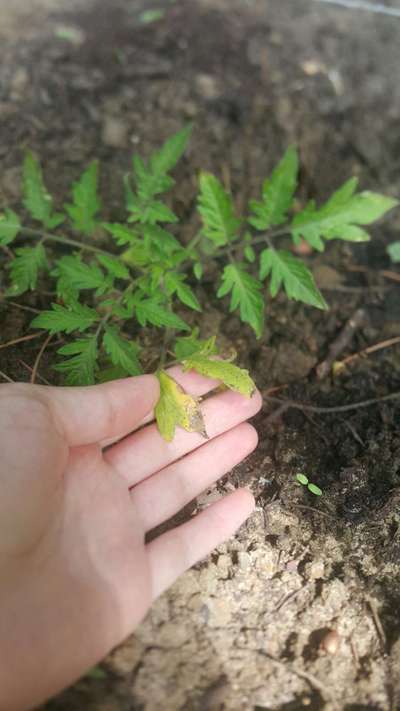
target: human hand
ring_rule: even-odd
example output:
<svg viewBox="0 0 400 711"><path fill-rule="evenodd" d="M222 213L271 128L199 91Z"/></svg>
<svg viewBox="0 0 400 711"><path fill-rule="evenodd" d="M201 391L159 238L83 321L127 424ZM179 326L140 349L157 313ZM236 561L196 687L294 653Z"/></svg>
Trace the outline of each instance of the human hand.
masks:
<svg viewBox="0 0 400 711"><path fill-rule="evenodd" d="M257 392L250 400L230 391L210 397L202 405L209 441L199 435L178 430L172 443L164 442L153 422L134 432L144 421L148 423L159 393L156 377L143 376L86 388L57 388L20 384L0 386L0 711L18 711L34 707L78 678L132 632L156 597L177 577L235 531L250 514L255 503L247 489L238 490L203 511L188 522L145 544L145 534L180 510L185 505L244 458L257 444L255 429L244 421L259 411L260 397ZM170 372L192 395L203 395L218 384L193 373L184 374L176 368Z"/></svg>

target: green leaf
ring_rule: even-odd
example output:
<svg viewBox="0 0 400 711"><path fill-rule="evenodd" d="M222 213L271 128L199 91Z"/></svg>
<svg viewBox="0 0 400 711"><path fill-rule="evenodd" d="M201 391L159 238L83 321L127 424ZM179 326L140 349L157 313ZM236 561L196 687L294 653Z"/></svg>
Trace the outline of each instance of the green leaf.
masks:
<svg viewBox="0 0 400 711"><path fill-rule="evenodd" d="M197 399L185 392L183 388L164 371L160 371L158 374L160 385L160 397L155 409L155 413L156 419L160 433L167 442L172 441L175 434L175 430L178 425L187 431L192 432L198 432L207 438L203 417Z"/></svg>
<svg viewBox="0 0 400 711"><path fill-rule="evenodd" d="M196 279L200 281L203 275L203 266L200 262L196 262L193 267L193 272L196 278Z"/></svg>
<svg viewBox="0 0 400 711"><path fill-rule="evenodd" d="M6 294L14 296L22 294L26 291L35 289L38 280L39 272L47 268L48 264L45 251L43 245L40 243L34 247L26 247L18 248L15 253L16 255L9 265L11 281L11 285Z"/></svg>
<svg viewBox="0 0 400 711"><path fill-rule="evenodd" d="M115 240L117 245L133 244L136 245L139 240L139 233L123 224L117 223L106 223L102 222L102 227L106 230L112 235Z"/></svg>
<svg viewBox="0 0 400 711"><path fill-rule="evenodd" d="M173 169L185 151L191 135L193 125L189 124L167 140L159 151L152 154L150 161L150 166L153 174L160 175L167 173Z"/></svg>
<svg viewBox="0 0 400 711"><path fill-rule="evenodd" d="M302 473L297 473L296 476L297 481L301 484L305 486L307 486L309 481L307 476Z"/></svg>
<svg viewBox="0 0 400 711"><path fill-rule="evenodd" d="M129 271L125 264L119 258L101 254L98 254L97 257L98 261L103 265L112 277L123 279L129 279L130 275Z"/></svg>
<svg viewBox="0 0 400 711"><path fill-rule="evenodd" d="M168 231L158 225L153 225L147 224L143 226L143 235L148 247L152 248L156 247L158 253L161 257L164 255L170 255L178 250L182 250L182 246L175 236Z"/></svg>
<svg viewBox="0 0 400 711"><path fill-rule="evenodd" d="M219 351L215 345L216 336L214 336L206 340L198 339L199 329L195 328L189 336L177 338L175 342L174 351L176 357L178 361L182 361L196 353L204 355L215 355Z"/></svg>
<svg viewBox="0 0 400 711"><path fill-rule="evenodd" d="M323 492L322 491L318 486L312 483L309 483L307 489L312 493L317 496L321 496Z"/></svg>
<svg viewBox="0 0 400 711"><path fill-rule="evenodd" d="M64 206L67 212L72 221L74 229L87 235L92 235L96 229L97 223L95 218L101 207L98 195L98 161L93 161L82 175L78 181L73 184L72 191L73 202Z"/></svg>
<svg viewBox="0 0 400 711"><path fill-rule="evenodd" d="M244 255L247 260L251 263L255 263L254 262L256 258L256 254L252 246L247 244L244 248Z"/></svg>
<svg viewBox="0 0 400 711"><path fill-rule="evenodd" d="M224 270L222 280L222 284L216 295L220 298L231 292L230 312L239 307L241 320L251 326L254 330L258 338L261 336L264 324L264 301L261 292L262 284L245 270L244 266L240 264L229 264Z"/></svg>
<svg viewBox="0 0 400 711"><path fill-rule="evenodd" d="M152 299L145 299L136 305L136 316L141 326L146 326L147 322L158 327L166 327L181 330L190 330L189 326L179 317Z"/></svg>
<svg viewBox="0 0 400 711"><path fill-rule="evenodd" d="M184 360L184 370L194 370L204 376L222 381L227 387L240 393L247 397L251 397L255 390L255 385L247 370L242 369L230 362L222 360L214 360L200 354L195 354Z"/></svg>
<svg viewBox="0 0 400 711"><path fill-rule="evenodd" d="M103 341L104 347L112 362L116 366L121 366L125 372L132 376L141 374L142 370L138 359L139 347L134 343L130 342L121 336L116 327L112 326L106 326Z"/></svg>
<svg viewBox="0 0 400 711"><path fill-rule="evenodd" d="M208 173L201 173L199 182L200 190L198 201L198 210L202 218L203 224L203 228L202 233L216 245L221 246L226 244L237 237L240 224L240 220L236 218L232 199L215 176Z"/></svg>
<svg viewBox="0 0 400 711"><path fill-rule="evenodd" d="M396 241L391 244L387 247L387 251L392 262L395 263L399 263L400 261L400 241Z"/></svg>
<svg viewBox="0 0 400 711"><path fill-rule="evenodd" d="M97 340L96 335L85 339L80 339L61 347L57 352L62 355L73 357L56 364L55 369L65 375L67 384L72 385L92 385L95 381L97 353Z"/></svg>
<svg viewBox="0 0 400 711"><path fill-rule="evenodd" d="M283 158L273 172L271 178L266 180L263 185L261 202L253 201L250 202L250 207L252 214L249 220L250 224L259 230L265 230L272 226L280 225L286 221L288 211L292 205L294 193L297 187L298 159L297 151L294 147L290 147L286 152Z"/></svg>
<svg viewBox="0 0 400 711"><path fill-rule="evenodd" d="M147 223L154 226L157 222L168 223L176 223L178 220L177 216L175 215L169 207L160 201L152 201L146 208L143 213L139 217L139 221L142 223Z"/></svg>
<svg viewBox="0 0 400 711"><path fill-rule="evenodd" d="M23 168L23 181L24 203L25 207L33 218L41 223L48 229L53 229L64 221L64 216L58 213L53 213L53 201L45 186L42 175L40 164L30 151L25 158Z"/></svg>
<svg viewBox="0 0 400 711"><path fill-rule="evenodd" d="M333 194L329 200L321 208L317 209L314 203L310 202L303 211L296 215L291 224L291 231L294 243L298 244L302 237L314 248L322 252L324 248L323 239L339 239L356 242L369 240L369 234L358 226L363 225L368 225L381 217L388 211L397 205L398 201L380 194L369 192L355 193L357 185L357 178L352 178Z"/></svg>
<svg viewBox="0 0 400 711"><path fill-rule="evenodd" d="M0 245L4 246L12 242L18 234L21 228L21 224L18 216L13 210L6 208L4 214L0 214Z"/></svg>
<svg viewBox="0 0 400 711"><path fill-rule="evenodd" d="M110 281L105 279L104 272L94 263L89 264L84 262L77 256L65 256L58 260L54 274L66 280L74 290L97 289L98 295L102 293L111 286Z"/></svg>
<svg viewBox="0 0 400 711"><path fill-rule="evenodd" d="M76 303L72 306L64 307L57 304L52 304L52 310L44 311L40 314L32 321L31 326L37 328L48 330L52 334L63 332L70 333L74 331L84 331L94 324L99 318L97 311L87 306Z"/></svg>
<svg viewBox="0 0 400 711"><path fill-rule="evenodd" d="M170 295L176 293L181 302L194 310L201 311L201 306L195 295L189 286L185 282L185 276L172 272L167 272L164 279L167 292Z"/></svg>
<svg viewBox="0 0 400 711"><path fill-rule="evenodd" d="M288 299L294 299L321 309L327 309L328 307L322 295L316 285L312 274L301 260L294 257L290 252L283 250L276 250L272 248L267 248L261 253L260 264L260 279L266 278L270 273L271 277L270 290L272 297L276 296L283 284Z"/></svg>

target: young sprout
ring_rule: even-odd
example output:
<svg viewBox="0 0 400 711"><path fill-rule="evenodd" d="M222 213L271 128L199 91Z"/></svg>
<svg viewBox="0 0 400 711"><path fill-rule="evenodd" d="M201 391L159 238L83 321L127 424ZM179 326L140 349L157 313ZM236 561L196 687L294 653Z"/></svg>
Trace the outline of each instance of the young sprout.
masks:
<svg viewBox="0 0 400 711"><path fill-rule="evenodd" d="M305 474L301 473L297 473L296 475L296 479L298 482L300 484L307 487L310 492L317 496L321 496L323 492L322 491L318 486L312 483L310 483L308 478Z"/></svg>

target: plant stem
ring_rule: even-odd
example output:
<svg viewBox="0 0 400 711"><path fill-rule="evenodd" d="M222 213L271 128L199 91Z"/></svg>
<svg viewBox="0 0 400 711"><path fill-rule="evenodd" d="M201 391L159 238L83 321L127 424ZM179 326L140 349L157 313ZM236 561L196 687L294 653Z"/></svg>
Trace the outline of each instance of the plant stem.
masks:
<svg viewBox="0 0 400 711"><path fill-rule="evenodd" d="M76 247L80 249L116 258L115 254L97 247L69 238L60 236L26 227L23 227L21 232L34 237L39 237L42 241L47 240Z"/></svg>

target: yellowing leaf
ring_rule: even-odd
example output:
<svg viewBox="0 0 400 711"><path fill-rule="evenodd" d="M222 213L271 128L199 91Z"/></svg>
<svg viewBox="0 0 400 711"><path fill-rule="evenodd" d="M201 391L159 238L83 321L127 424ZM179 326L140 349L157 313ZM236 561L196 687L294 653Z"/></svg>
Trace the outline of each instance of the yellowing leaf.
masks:
<svg viewBox="0 0 400 711"><path fill-rule="evenodd" d="M155 409L155 413L156 419L160 433L167 442L172 441L175 434L175 430L178 425L187 431L200 433L203 437L207 438L203 417L197 399L185 392L183 388L163 370L158 373L160 385L160 397Z"/></svg>
<svg viewBox="0 0 400 711"><path fill-rule="evenodd" d="M215 379L220 380L229 388L238 392L247 397L251 397L256 387L247 370L242 369L230 362L222 360L214 360L202 355L195 354L184 361L184 369L189 370L193 369L202 375Z"/></svg>

